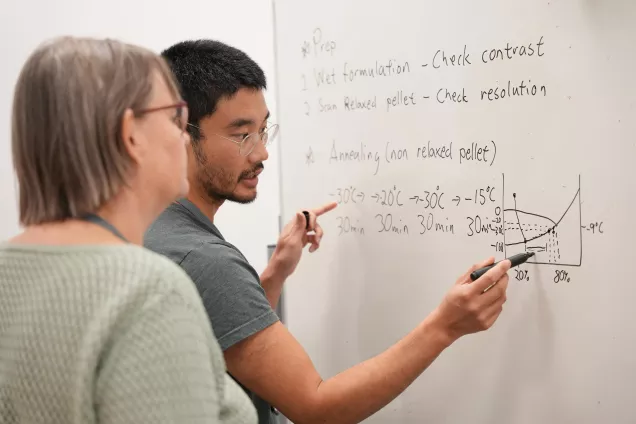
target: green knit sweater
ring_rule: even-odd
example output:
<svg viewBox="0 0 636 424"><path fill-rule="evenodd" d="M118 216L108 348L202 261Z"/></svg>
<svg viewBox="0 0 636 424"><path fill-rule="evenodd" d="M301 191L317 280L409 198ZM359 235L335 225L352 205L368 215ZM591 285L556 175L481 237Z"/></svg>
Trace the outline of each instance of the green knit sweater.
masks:
<svg viewBox="0 0 636 424"><path fill-rule="evenodd" d="M242 390L227 374L223 357L196 289L184 272L169 260L140 247L131 245L87 246L21 246L5 244L0 246L0 424L35 423L154 423L256 423L256 416L251 403Z"/></svg>

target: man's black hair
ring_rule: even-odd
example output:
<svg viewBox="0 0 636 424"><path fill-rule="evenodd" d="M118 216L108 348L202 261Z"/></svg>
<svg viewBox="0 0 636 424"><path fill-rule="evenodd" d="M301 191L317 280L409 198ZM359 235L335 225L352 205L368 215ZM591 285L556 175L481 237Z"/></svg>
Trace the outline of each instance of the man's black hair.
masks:
<svg viewBox="0 0 636 424"><path fill-rule="evenodd" d="M198 126L202 119L211 115L215 112L218 102L222 98L231 98L240 88L250 88L259 90L266 89L266 78L262 69L246 54L240 50L218 41L202 39L203 40L191 40L180 42L164 50L161 54L168 63L179 85L182 97L188 103L189 115L188 123ZM189 126L188 130L192 137L192 141L198 141L200 137L199 131L195 128Z"/></svg>

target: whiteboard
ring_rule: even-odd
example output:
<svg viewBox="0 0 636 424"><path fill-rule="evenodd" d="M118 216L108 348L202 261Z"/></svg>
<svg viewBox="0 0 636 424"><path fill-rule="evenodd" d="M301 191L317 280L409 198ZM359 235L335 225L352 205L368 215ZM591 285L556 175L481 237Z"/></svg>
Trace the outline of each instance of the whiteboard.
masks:
<svg viewBox="0 0 636 424"><path fill-rule="evenodd" d="M631 266L636 258L635 236L636 154L636 3L632 0L554 0L550 1L468 0L427 1L329 0L275 0L275 22L281 155L282 213L287 221L295 211L336 199L340 206L321 220L326 232L320 251L306 256L286 286L286 315L289 328L306 349L325 379L385 350L412 329L436 307L452 284L470 265L493 254L497 259L526 250L536 251L535 261L510 271L511 281L504 313L490 331L462 338L440 356L406 392L367 421L371 423L466 423L476 424L597 423L635 423L633 399L636 388L636 287Z"/></svg>

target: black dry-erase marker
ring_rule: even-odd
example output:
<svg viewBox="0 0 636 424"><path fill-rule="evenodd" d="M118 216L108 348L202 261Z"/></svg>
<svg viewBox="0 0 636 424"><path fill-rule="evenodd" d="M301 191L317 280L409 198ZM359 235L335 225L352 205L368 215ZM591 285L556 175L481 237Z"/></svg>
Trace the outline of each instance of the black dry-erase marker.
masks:
<svg viewBox="0 0 636 424"><path fill-rule="evenodd" d="M511 261L511 267L514 267L524 263L530 258L536 254L533 252L527 252L515 255L514 255L506 259ZM471 280L474 281L481 277L485 273L492 268L498 264L499 262L493 264L479 269L475 271L470 274Z"/></svg>
<svg viewBox="0 0 636 424"><path fill-rule="evenodd" d="M306 222L306 229L309 229L310 221L310 216L308 211L302 211L303 214L305 218Z"/></svg>

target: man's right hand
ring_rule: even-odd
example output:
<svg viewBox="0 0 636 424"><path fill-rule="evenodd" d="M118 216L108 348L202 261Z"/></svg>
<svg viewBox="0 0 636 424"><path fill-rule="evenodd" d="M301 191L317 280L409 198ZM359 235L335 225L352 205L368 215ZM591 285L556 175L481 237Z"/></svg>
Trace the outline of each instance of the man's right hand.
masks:
<svg viewBox="0 0 636 424"><path fill-rule="evenodd" d="M469 276L472 272L484 266L491 265L495 260L491 258L480 264L476 264L457 280L455 284L449 291L435 313L437 322L448 337L451 343L464 335L486 330L492 326L499 316L506 300L506 293L509 279L507 272L510 268L511 264L509 260L502 261L479 278L473 282ZM487 292L483 291L494 284Z"/></svg>

